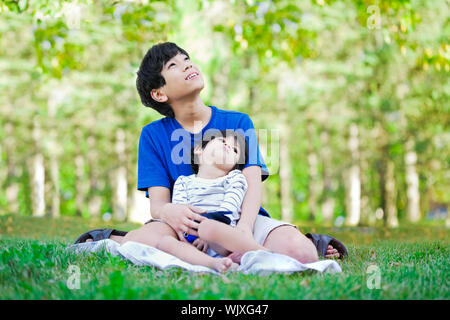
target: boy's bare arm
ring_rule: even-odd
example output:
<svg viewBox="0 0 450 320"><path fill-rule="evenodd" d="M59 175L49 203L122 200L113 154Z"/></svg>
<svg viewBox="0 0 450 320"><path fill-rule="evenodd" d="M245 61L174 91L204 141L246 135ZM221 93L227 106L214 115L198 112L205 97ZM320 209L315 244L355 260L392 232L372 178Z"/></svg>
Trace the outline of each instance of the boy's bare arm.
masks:
<svg viewBox="0 0 450 320"><path fill-rule="evenodd" d="M237 225L237 227L253 235L253 228L255 220L260 208L261 202L261 190L262 186L261 175L261 170L260 166L255 165L244 168L242 172L246 178L248 186L247 191L244 198L241 209L241 217Z"/></svg>
<svg viewBox="0 0 450 320"><path fill-rule="evenodd" d="M198 229L198 223L194 220L201 221L208 219L198 213L202 213L205 210L186 204L181 204L171 203L170 198L170 190L165 187L150 187L148 189L150 201L150 209L152 218L157 219L162 219L172 227L179 236L180 240L184 240L183 232L186 232L190 234L198 236L196 229Z"/></svg>
<svg viewBox="0 0 450 320"><path fill-rule="evenodd" d="M160 211L163 206L168 203L170 203L170 192L168 188L164 187L149 187L148 190L150 202L150 211L152 218L156 219L160 219L161 218Z"/></svg>

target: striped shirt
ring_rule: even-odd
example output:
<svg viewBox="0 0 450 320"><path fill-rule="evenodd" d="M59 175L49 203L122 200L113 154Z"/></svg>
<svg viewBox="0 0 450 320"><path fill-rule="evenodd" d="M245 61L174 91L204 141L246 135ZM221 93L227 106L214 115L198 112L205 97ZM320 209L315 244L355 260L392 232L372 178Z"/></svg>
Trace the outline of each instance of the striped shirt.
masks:
<svg viewBox="0 0 450 320"><path fill-rule="evenodd" d="M230 211L234 213L224 215L230 218L232 227L236 225L241 213L241 207L248 185L245 177L240 170L236 169L231 171L225 176L214 179L207 179L198 177L194 174L187 176L179 176L175 182L173 190L172 203L190 204L208 211L206 212L217 211Z"/></svg>

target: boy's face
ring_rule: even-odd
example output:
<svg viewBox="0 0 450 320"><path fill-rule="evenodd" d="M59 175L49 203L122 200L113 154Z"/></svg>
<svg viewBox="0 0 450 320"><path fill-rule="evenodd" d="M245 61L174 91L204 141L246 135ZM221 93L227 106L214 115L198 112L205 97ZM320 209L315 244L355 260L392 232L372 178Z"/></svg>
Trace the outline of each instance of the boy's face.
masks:
<svg viewBox="0 0 450 320"><path fill-rule="evenodd" d="M234 136L229 136L225 137L217 137L210 141L203 150L199 147L196 152L199 156L200 160L199 166L206 163L212 165L214 165L228 171L234 168L239 159L240 155L239 145Z"/></svg>
<svg viewBox="0 0 450 320"><path fill-rule="evenodd" d="M204 81L201 73L199 69L186 55L179 53L167 62L163 67L161 74L165 80L166 84L161 88L152 90L152 98L160 102L167 102L169 103L175 100L179 100L190 95L197 94L204 88Z"/></svg>

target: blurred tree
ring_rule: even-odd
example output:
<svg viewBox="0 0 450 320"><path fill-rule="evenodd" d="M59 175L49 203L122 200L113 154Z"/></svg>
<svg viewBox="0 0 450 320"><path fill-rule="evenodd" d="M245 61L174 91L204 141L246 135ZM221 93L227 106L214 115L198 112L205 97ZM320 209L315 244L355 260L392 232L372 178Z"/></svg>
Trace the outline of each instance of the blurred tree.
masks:
<svg viewBox="0 0 450 320"><path fill-rule="evenodd" d="M76 1L0 1L0 147L0 209L2 213L73 215L96 217L110 211L116 219L137 219L139 210L148 216L148 200L136 190L137 141L142 126L161 117L156 111L142 107L135 89L135 73L144 54L154 43L170 40L186 49L204 73L206 85L202 97L206 103L250 114L256 128L274 129L258 133L267 164L273 165L272 177L264 183L264 202L273 216L287 220L310 219L331 224L337 216L345 216L348 225L377 224L382 211L386 225L395 226L404 220L420 221L434 204L450 204L448 185L450 175L449 88L448 2L419 0L377 1L278 1L258 0L232 1L218 0L124 1L120 2L80 0Z"/></svg>

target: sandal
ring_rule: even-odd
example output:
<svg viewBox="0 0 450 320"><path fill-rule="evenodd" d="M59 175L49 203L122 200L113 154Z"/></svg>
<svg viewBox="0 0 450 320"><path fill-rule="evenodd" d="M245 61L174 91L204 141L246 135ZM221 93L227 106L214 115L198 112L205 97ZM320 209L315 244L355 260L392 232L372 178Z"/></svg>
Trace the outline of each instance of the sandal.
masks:
<svg viewBox="0 0 450 320"><path fill-rule="evenodd" d="M82 243L86 242L87 239L93 239L93 241L97 241L107 239L112 235L124 236L129 232L114 230L116 229L94 229L83 234L76 240L74 244Z"/></svg>
<svg viewBox="0 0 450 320"><path fill-rule="evenodd" d="M343 243L336 239L328 235L316 234L314 234L308 233L304 235L309 238L313 243L316 246L319 256L324 257L325 257L328 246L329 245L330 245L335 249L337 250L340 255L338 259L342 259L349 254L346 248Z"/></svg>

